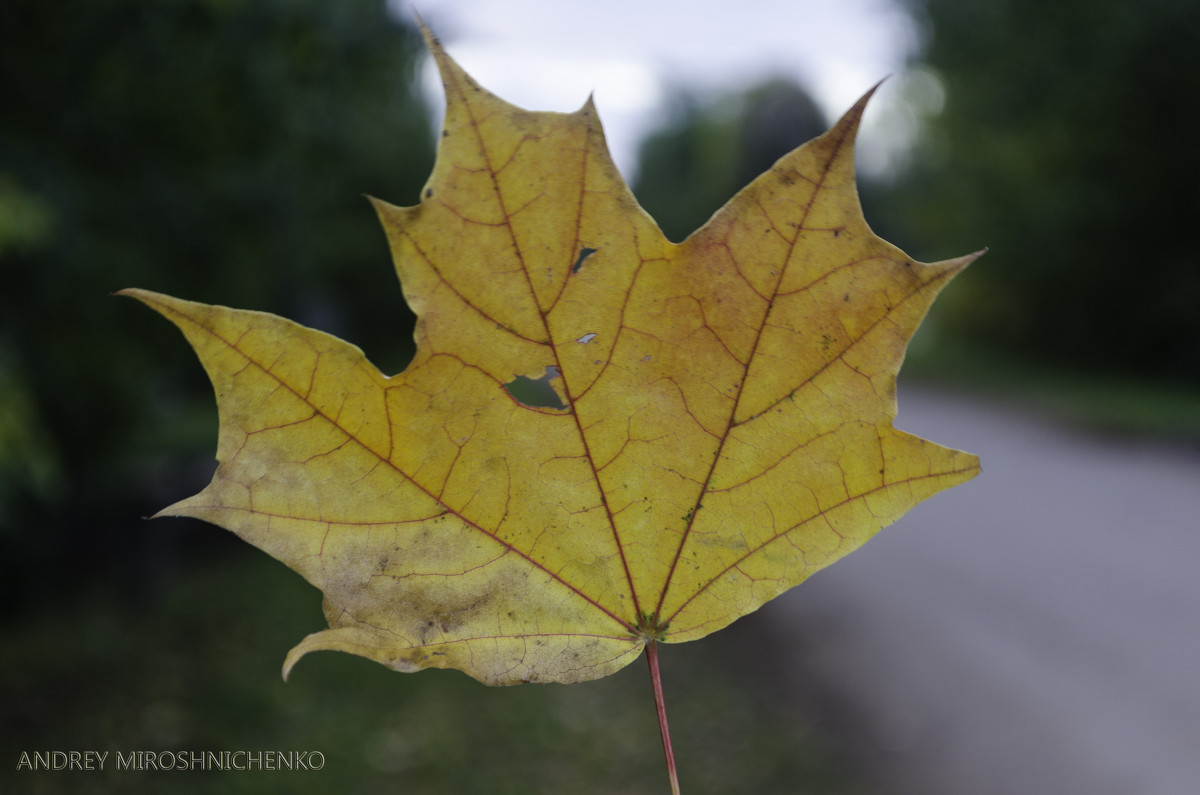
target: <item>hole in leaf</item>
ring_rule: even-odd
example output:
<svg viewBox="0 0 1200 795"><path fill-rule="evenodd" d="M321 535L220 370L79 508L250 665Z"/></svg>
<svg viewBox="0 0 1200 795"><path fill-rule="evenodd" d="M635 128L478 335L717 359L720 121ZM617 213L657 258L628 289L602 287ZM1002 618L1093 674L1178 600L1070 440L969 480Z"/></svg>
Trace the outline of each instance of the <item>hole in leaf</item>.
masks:
<svg viewBox="0 0 1200 795"><path fill-rule="evenodd" d="M588 333L583 335L576 340L577 342L582 344L586 344L590 342L598 336L596 333Z"/></svg>
<svg viewBox="0 0 1200 795"><path fill-rule="evenodd" d="M504 385L507 392L516 400L523 405L534 408L566 409L567 405L563 403L551 384L551 380L559 375L557 367L547 365L544 375L537 379L532 379L525 376L516 376L513 381L509 382Z"/></svg>
<svg viewBox="0 0 1200 795"><path fill-rule="evenodd" d="M578 273L584 262L589 256L598 250L594 248L583 247L580 251L578 258L572 269L572 273Z"/></svg>

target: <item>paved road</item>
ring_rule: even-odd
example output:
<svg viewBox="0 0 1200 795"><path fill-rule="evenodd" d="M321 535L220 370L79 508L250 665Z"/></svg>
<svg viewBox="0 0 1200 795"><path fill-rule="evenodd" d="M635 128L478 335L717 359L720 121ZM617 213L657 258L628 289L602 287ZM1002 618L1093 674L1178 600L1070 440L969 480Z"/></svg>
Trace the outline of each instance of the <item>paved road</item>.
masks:
<svg viewBox="0 0 1200 795"><path fill-rule="evenodd" d="M1200 792L1200 456L1195 451L1089 436L1006 406L901 387L898 427L981 455L984 472L974 481L932 498L853 554L764 609L807 639L804 652L819 681L851 700L861 738L886 793L977 795L1192 795Z"/></svg>

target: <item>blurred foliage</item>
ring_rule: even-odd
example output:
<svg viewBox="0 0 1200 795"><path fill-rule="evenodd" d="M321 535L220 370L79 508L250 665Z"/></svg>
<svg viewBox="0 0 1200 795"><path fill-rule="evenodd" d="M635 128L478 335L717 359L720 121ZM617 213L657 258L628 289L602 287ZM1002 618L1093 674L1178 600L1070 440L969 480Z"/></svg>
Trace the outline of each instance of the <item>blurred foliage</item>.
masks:
<svg viewBox="0 0 1200 795"><path fill-rule="evenodd" d="M990 246L989 254L959 279L941 303L935 319L945 331L998 353L1075 370L1200 384L1200 254L1191 228L1200 212L1200 150L1195 144L1200 110L1200 3L1154 0L1136 4L1085 0L907 0L924 33L920 61L940 80L945 108L925 120L925 137L910 166L879 205L889 237L906 248L942 258Z"/></svg>
<svg viewBox="0 0 1200 795"><path fill-rule="evenodd" d="M364 192L401 204L413 204L433 162L432 124L412 78L423 47L412 27L394 20L383 0L5 0L0 6L0 261L4 276L0 312L0 595L15 607L75 587L76 578L92 573L135 581L157 575L145 555L158 556L169 535L160 525L145 531L136 518L190 493L208 480L216 423L211 389L180 336L143 308L109 296L115 289L137 285L204 301L278 312L360 343L384 370L401 369L411 354L411 317L404 308L382 233Z"/></svg>
<svg viewBox="0 0 1200 795"><path fill-rule="evenodd" d="M8 251L19 251L33 249L45 244L51 232L51 217L49 207L43 202L25 192L10 174L0 173L0 258Z"/></svg>
<svg viewBox="0 0 1200 795"><path fill-rule="evenodd" d="M702 100L685 90L677 90L664 122L646 140L639 150L637 176L633 189L640 203L654 217L668 238L678 243L694 231L743 187L770 167L776 160L800 144L826 131L827 125L817 105L803 88L788 79L774 78L742 92Z"/></svg>
<svg viewBox="0 0 1200 795"><path fill-rule="evenodd" d="M27 377L16 361L15 351L4 345L8 333L0 330L0 548L14 541L16 518L11 508L27 495L44 501L53 498L60 482L60 472L46 430L41 426ZM0 264L9 252L19 253L35 250L44 245L52 229L50 212L45 203L26 193L11 175L0 173Z"/></svg>

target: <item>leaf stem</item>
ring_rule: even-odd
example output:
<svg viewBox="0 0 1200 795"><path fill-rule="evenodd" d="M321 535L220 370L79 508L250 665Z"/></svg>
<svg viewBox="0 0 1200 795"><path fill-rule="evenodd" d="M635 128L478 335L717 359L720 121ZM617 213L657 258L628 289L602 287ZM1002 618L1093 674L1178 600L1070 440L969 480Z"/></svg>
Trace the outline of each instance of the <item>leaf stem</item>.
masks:
<svg viewBox="0 0 1200 795"><path fill-rule="evenodd" d="M680 795L677 770L671 743L660 674L656 644L654 640L649 640L646 646L647 657L653 690L656 709L671 788L672 795Z"/></svg>

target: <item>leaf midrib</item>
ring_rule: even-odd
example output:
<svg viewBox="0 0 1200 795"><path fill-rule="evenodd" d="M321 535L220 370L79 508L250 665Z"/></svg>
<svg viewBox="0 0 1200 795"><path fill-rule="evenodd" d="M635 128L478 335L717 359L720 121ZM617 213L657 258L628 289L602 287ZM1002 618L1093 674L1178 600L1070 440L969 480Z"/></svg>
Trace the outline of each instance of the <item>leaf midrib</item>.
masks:
<svg viewBox="0 0 1200 795"><path fill-rule="evenodd" d="M858 117L846 125L837 139L832 153L825 161L819 178L813 182L813 191L795 227L795 234L788 246L760 322L756 324L754 340L743 365L743 371L738 383L737 395L730 408L729 416L695 503L689 512L686 524L670 566L654 614L661 626L668 626L679 610L668 617L661 616L678 565L696 522L704 497L710 490L710 485L726 443L730 437L741 402L746 393L749 374L768 322L775 307L775 301L792 260L792 256L802 237L808 217L852 131L857 128ZM720 574L711 578L683 602L688 603L719 579ZM742 558L742 560L757 552L760 546ZM861 114L861 104L855 107Z"/></svg>
<svg viewBox="0 0 1200 795"><path fill-rule="evenodd" d="M298 400L312 409L313 413L306 421L319 417L365 451L390 468L400 477L410 483L447 512L524 560L619 624L624 633L629 633L629 623L528 554L477 523L464 516L404 471L388 457L384 456L356 436L294 386L273 372L267 364L258 360L231 340L219 334L213 329L172 308L159 303L160 311L165 310L172 315L189 323L243 358L288 391ZM386 401L387 386L384 382L387 378L358 351L361 361L369 367ZM285 318L275 318L280 322L302 328L307 328ZM340 344L352 348L345 341L332 337ZM251 509L246 509L256 515L270 515ZM611 636L625 639L627 634ZM245 310L226 310L245 313ZM309 329L314 333L321 334L325 333ZM390 420L390 413L385 412Z"/></svg>

